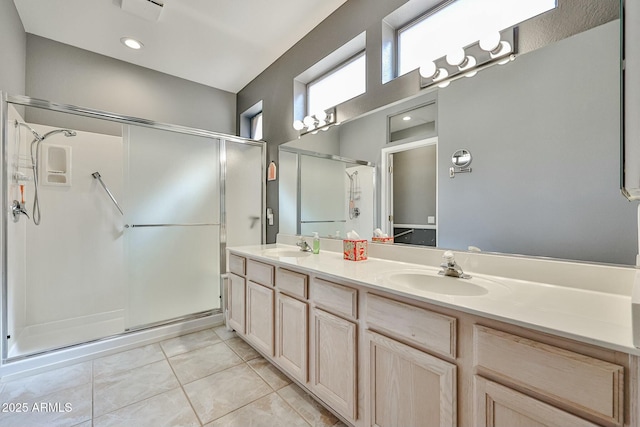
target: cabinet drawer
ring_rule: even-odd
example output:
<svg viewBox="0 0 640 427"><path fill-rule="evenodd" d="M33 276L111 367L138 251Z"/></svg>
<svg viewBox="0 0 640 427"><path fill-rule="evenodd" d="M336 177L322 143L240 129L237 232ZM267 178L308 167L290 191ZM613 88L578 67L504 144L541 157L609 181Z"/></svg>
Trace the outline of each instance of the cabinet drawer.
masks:
<svg viewBox="0 0 640 427"><path fill-rule="evenodd" d="M316 305L320 306L330 312L353 319L357 319L357 290L335 283L314 277L311 290L312 298Z"/></svg>
<svg viewBox="0 0 640 427"><path fill-rule="evenodd" d="M238 275L243 276L246 274L245 266L246 264L246 258L232 254L230 253L228 263L229 261L229 271Z"/></svg>
<svg viewBox="0 0 640 427"><path fill-rule="evenodd" d="M604 421L609 424L622 425L624 418L623 406L624 400L624 367L553 346L478 325L474 325L474 365L478 368L560 403L574 408L581 412Z"/></svg>
<svg viewBox="0 0 640 427"><path fill-rule="evenodd" d="M274 266L253 260L249 260L247 264L247 278L252 281L266 286L274 286Z"/></svg>
<svg viewBox="0 0 640 427"><path fill-rule="evenodd" d="M304 274L294 272L280 268L278 268L276 275L276 284L279 290L290 295L299 297L307 300L308 295L307 290L308 276Z"/></svg>
<svg viewBox="0 0 640 427"><path fill-rule="evenodd" d="M452 358L456 358L456 319L420 308L368 293L366 304L366 322L370 328L383 331L435 352Z"/></svg>

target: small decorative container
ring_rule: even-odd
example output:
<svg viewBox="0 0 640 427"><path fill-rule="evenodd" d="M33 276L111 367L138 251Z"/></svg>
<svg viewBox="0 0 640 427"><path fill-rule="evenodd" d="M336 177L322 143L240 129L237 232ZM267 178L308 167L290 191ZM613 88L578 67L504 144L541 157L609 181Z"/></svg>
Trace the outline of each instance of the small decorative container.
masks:
<svg viewBox="0 0 640 427"><path fill-rule="evenodd" d="M393 236L389 237L379 237L373 236L372 238L372 242L378 243L393 244L394 242L394 238Z"/></svg>
<svg viewBox="0 0 640 427"><path fill-rule="evenodd" d="M354 240L344 239L343 242L343 251L344 259L354 261L361 261L367 259L368 249L368 240Z"/></svg>

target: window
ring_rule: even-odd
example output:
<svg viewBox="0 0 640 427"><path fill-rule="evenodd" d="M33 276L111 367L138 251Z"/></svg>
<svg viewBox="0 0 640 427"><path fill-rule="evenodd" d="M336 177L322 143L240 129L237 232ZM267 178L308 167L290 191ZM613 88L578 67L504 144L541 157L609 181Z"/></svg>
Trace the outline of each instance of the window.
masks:
<svg viewBox="0 0 640 427"><path fill-rule="evenodd" d="M420 67L423 63L441 58L457 48L465 47L479 40L485 36L508 28L556 7L556 0L456 0L444 7L422 17L397 31L398 61L397 75L401 75Z"/></svg>
<svg viewBox="0 0 640 427"><path fill-rule="evenodd" d="M259 101L251 107L239 115L239 126L240 136L257 140L263 140L263 134L262 118L263 114L263 102Z"/></svg>
<svg viewBox="0 0 640 427"><path fill-rule="evenodd" d="M362 32L305 70L293 79L293 123L300 122L306 116L311 116L331 108L366 92L366 32Z"/></svg>
<svg viewBox="0 0 640 427"><path fill-rule="evenodd" d="M307 85L307 112L311 114L328 109L361 94L365 93L366 89L366 54L362 52L342 65L332 70L318 79L312 82Z"/></svg>
<svg viewBox="0 0 640 427"><path fill-rule="evenodd" d="M263 116L261 112L251 117L250 122L250 138L256 140L261 140L263 136L262 127L262 122L263 124L262 118Z"/></svg>

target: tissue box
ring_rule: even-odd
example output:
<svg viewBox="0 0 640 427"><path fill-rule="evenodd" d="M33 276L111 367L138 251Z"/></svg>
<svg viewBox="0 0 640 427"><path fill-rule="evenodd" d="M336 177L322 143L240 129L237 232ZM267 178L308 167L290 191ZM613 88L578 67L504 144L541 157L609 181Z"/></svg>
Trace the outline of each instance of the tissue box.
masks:
<svg viewBox="0 0 640 427"><path fill-rule="evenodd" d="M343 242L343 251L344 259L349 260L356 261L367 260L368 240L356 240L345 239Z"/></svg>
<svg viewBox="0 0 640 427"><path fill-rule="evenodd" d="M386 243L393 244L394 242L394 238L393 236L389 237L379 237L373 236L372 238L372 242L379 243Z"/></svg>

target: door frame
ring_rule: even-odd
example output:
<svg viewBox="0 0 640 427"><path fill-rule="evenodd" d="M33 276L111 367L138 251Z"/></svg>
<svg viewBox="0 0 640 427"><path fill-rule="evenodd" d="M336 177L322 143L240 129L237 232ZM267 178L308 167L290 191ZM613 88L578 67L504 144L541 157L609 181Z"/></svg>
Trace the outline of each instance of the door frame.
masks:
<svg viewBox="0 0 640 427"><path fill-rule="evenodd" d="M381 215L380 222L382 230L390 236L393 236L393 231L394 223L390 216L393 211L393 180L389 168L392 164L392 155L400 152L432 145L436 145L436 223L435 227L436 233L436 243L438 240L439 195L438 182L439 171L438 162L438 138L437 136L384 148L381 151Z"/></svg>

